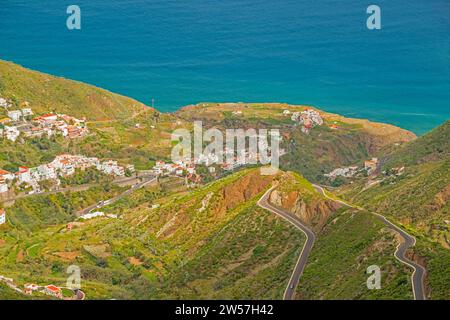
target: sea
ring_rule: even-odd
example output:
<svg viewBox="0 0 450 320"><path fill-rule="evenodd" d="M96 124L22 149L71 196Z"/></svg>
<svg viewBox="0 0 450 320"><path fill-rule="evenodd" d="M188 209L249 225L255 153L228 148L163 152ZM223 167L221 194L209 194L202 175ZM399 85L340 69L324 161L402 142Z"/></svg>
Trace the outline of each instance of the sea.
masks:
<svg viewBox="0 0 450 320"><path fill-rule="evenodd" d="M348 116L395 124L421 135L450 118L450 0L444 0L201 0L0 0L0 59L11 61L32 69L88 83L134 98L163 112L172 112L183 106L203 102L277 102L312 105L324 110ZM81 15L81 30L68 30L66 23L69 16L66 9L71 5L78 5ZM380 8L381 29L367 29L367 7L375 4Z"/></svg>

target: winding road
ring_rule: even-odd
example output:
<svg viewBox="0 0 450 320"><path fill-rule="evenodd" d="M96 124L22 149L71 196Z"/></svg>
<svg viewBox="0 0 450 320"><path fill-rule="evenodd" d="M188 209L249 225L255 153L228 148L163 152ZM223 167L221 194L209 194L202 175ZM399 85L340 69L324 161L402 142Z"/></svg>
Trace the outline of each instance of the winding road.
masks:
<svg viewBox="0 0 450 320"><path fill-rule="evenodd" d="M283 300L293 300L295 296L296 289L298 285L299 281L304 269L307 262L308 256L314 244L315 238L315 234L307 227L301 222L299 218L282 209L272 206L268 201L270 194L276 186L274 186L267 191L260 199L257 203L257 205L264 209L272 212L286 220L292 224L301 231L305 234L306 238L303 248L295 266L294 270L292 274L287 287L284 293Z"/></svg>
<svg viewBox="0 0 450 320"><path fill-rule="evenodd" d="M416 245L416 239L397 226L391 222L384 216L375 212L367 211L377 216L387 225L401 236L402 240L398 245L394 254L395 258L401 262L414 270L411 277L414 300L426 300L426 296L424 287L424 283L426 271L424 267L407 258L406 255L407 250L412 247ZM354 208L358 210L365 210L362 208L357 206L351 205L343 201L329 197L326 192L322 187L317 185L313 185L315 189L321 193L325 197L331 200L342 204L349 207Z"/></svg>
<svg viewBox="0 0 450 320"><path fill-rule="evenodd" d="M36 193L29 194L23 193L18 194L11 197L0 197L0 203L14 201L23 198L38 196L44 196L66 192L74 192L85 191L94 186L101 185L98 183L90 183L86 184L67 187L44 192ZM132 183L138 181L139 178L147 179L150 175L143 175L143 176L128 178L122 178L114 180L111 182L119 186Z"/></svg>
<svg viewBox="0 0 450 320"><path fill-rule="evenodd" d="M88 213L95 209L99 209L106 206L116 202L121 199L139 189L143 187L156 181L157 181L157 177L151 177L150 179L134 185L129 189L118 195L117 196L105 201L101 201L100 203L96 204L94 204L81 210L76 213L76 216L79 217Z"/></svg>

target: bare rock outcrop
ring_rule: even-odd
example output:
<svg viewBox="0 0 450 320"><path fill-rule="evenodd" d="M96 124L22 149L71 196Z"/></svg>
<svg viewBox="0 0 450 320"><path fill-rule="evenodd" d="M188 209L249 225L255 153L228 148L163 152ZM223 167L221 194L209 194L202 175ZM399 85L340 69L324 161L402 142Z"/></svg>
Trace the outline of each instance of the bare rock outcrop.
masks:
<svg viewBox="0 0 450 320"><path fill-rule="evenodd" d="M286 194L285 194L275 189L271 194L269 200L273 205L284 208L298 217L306 224L312 227L315 232L320 232L329 218L341 205L333 201L321 198L319 194L311 196L310 194L305 194L304 197L301 191L292 191Z"/></svg>

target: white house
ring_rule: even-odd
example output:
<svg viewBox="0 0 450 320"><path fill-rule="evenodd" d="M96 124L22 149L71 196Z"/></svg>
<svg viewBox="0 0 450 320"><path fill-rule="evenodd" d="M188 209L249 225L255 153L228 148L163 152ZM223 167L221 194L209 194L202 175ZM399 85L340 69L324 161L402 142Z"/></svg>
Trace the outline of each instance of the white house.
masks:
<svg viewBox="0 0 450 320"><path fill-rule="evenodd" d="M75 168L70 164L66 165L64 165L60 170L61 175L65 176L69 176L74 174L75 172Z"/></svg>
<svg viewBox="0 0 450 320"><path fill-rule="evenodd" d="M0 208L0 225L4 224L6 221L6 213L4 209Z"/></svg>
<svg viewBox="0 0 450 320"><path fill-rule="evenodd" d="M6 182L3 178L0 178L0 194L8 192L8 186Z"/></svg>
<svg viewBox="0 0 450 320"><path fill-rule="evenodd" d="M5 134L7 139L14 142L16 141L20 134L16 127L4 126L4 128Z"/></svg>
<svg viewBox="0 0 450 320"><path fill-rule="evenodd" d="M24 288L32 291L37 291L40 287L36 284L26 284L25 283Z"/></svg>
<svg viewBox="0 0 450 320"><path fill-rule="evenodd" d="M12 119L14 121L19 121L22 116L22 112L19 110L12 110L14 111L9 111L8 113L8 117Z"/></svg>
<svg viewBox="0 0 450 320"><path fill-rule="evenodd" d="M27 167L21 166L19 167L19 171L17 174L18 180L22 183L31 183L33 179L30 171Z"/></svg>
<svg viewBox="0 0 450 320"><path fill-rule="evenodd" d="M358 167L356 166L349 166L351 167L337 168L335 169L329 173L324 175L326 177L330 177L328 178L334 179L338 176L348 177L352 177L357 173Z"/></svg>
<svg viewBox="0 0 450 320"><path fill-rule="evenodd" d="M57 174L55 169L52 167L46 164L38 167L37 166L37 171L38 171L40 176L42 180L46 180L55 179L57 178Z"/></svg>
<svg viewBox="0 0 450 320"><path fill-rule="evenodd" d="M9 107L9 104L6 99L5 99L1 97L0 98L0 107L5 107L3 108L8 107Z"/></svg>
<svg viewBox="0 0 450 320"><path fill-rule="evenodd" d="M47 115L40 116L38 119L44 122L52 122L56 121L58 117L56 116L58 115L52 114L45 114Z"/></svg>
<svg viewBox="0 0 450 320"><path fill-rule="evenodd" d="M189 174L193 174L196 173L195 169L196 168L192 166L188 166L186 169Z"/></svg>
<svg viewBox="0 0 450 320"><path fill-rule="evenodd" d="M126 170L127 170L131 173L135 173L136 169L135 171L135 166L131 164L126 166Z"/></svg>
<svg viewBox="0 0 450 320"><path fill-rule="evenodd" d="M2 169L0 169L0 179L8 180L10 181L14 179L15 177L15 175L14 174Z"/></svg>
<svg viewBox="0 0 450 320"><path fill-rule="evenodd" d="M103 173L113 175L120 176L124 176L125 174L125 169L121 166L118 165L117 161L109 160L97 165L97 169L100 171L105 172Z"/></svg>
<svg viewBox="0 0 450 320"><path fill-rule="evenodd" d="M33 113L31 109L29 108L25 108L21 110L22 114L24 117L33 115Z"/></svg>
<svg viewBox="0 0 450 320"><path fill-rule="evenodd" d="M366 171L367 169L368 174L370 174L375 171L377 170L378 160L377 158L373 158L370 160L366 160L364 163L364 167Z"/></svg>
<svg viewBox="0 0 450 320"><path fill-rule="evenodd" d="M103 217L105 214L102 212L95 212L91 213L88 213L81 216L79 217L84 220L88 220L98 217Z"/></svg>
<svg viewBox="0 0 450 320"><path fill-rule="evenodd" d="M75 173L75 169L73 163L72 165L73 156L64 154L56 157L52 163L51 161L50 167L52 167L59 170L62 176L67 176L71 175Z"/></svg>

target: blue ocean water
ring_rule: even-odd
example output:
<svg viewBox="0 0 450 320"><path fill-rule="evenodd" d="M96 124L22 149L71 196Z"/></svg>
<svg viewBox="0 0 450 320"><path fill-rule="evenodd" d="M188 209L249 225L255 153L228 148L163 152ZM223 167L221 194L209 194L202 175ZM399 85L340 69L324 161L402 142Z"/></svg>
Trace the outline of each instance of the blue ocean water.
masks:
<svg viewBox="0 0 450 320"><path fill-rule="evenodd" d="M0 59L9 60L37 70L93 84L137 99L149 105L155 98L155 107L162 111L172 111L187 104L210 101L281 102L315 105L327 111L395 124L421 134L438 125L450 117L450 0L374 0L382 9L382 30L371 31L366 28L366 9L373 1L325 0L113 0L2 0L0 6ZM66 27L66 7L73 4L79 5L82 13L82 31L69 31Z"/></svg>

